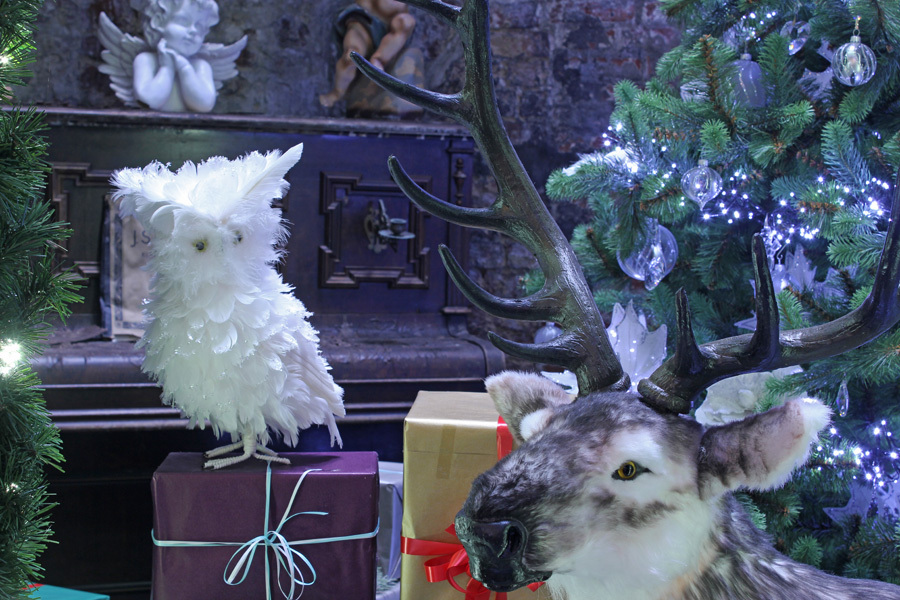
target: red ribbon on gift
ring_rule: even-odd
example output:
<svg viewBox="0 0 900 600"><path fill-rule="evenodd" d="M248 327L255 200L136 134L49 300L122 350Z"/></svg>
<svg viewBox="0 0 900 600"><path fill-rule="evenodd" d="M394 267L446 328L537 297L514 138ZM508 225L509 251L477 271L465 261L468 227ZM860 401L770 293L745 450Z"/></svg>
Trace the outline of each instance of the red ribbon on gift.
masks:
<svg viewBox="0 0 900 600"><path fill-rule="evenodd" d="M465 595L465 600L490 600L492 591L471 576L469 557L461 543L438 542L401 537L401 553L409 555L428 556L437 555L423 564L427 581L431 583L446 581L454 588ZM498 419L496 436L498 460L509 454L513 447L513 438L508 426L501 415ZM470 579L465 588L459 585L455 578L465 573ZM544 582L537 582L526 585L535 592ZM506 600L508 595L504 592L496 592L496 600ZM444 530L456 537L454 524Z"/></svg>
<svg viewBox="0 0 900 600"><path fill-rule="evenodd" d="M446 581L454 588L465 595L465 600L489 600L493 592L471 576L469 558L462 544L456 543L438 542L402 537L401 553L412 555L425 556L438 555L424 563L427 581L431 583ZM470 579L464 588L455 580L456 576L466 574ZM526 585L530 589L535 592L544 582L536 582ZM506 600L508 595L504 592L496 592L496 600ZM445 531L456 537L454 525L450 525Z"/></svg>
<svg viewBox="0 0 900 600"><path fill-rule="evenodd" d="M498 417L498 418L496 439L497 437L497 455L499 460L507 455L512 451L513 443L513 438L507 423L504 420L502 416Z"/></svg>

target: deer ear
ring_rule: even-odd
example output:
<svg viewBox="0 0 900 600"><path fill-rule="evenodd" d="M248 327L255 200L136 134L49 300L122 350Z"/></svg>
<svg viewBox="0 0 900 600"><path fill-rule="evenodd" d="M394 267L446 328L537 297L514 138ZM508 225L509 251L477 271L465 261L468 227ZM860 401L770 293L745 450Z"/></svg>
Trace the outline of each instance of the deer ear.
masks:
<svg viewBox="0 0 900 600"><path fill-rule="evenodd" d="M760 490L778 487L788 479L794 469L806 461L811 443L816 440L818 432L830 422L831 410L816 400L806 398L792 400L783 405L726 425L713 427L704 433L701 444L698 475L701 497L707 498L741 487Z"/></svg>
<svg viewBox="0 0 900 600"><path fill-rule="evenodd" d="M517 442L522 443L544 428L552 415L554 407L571 403L571 398L560 386L545 378L533 373L506 371L488 378L485 382L486 388L500 414L506 422Z"/></svg>

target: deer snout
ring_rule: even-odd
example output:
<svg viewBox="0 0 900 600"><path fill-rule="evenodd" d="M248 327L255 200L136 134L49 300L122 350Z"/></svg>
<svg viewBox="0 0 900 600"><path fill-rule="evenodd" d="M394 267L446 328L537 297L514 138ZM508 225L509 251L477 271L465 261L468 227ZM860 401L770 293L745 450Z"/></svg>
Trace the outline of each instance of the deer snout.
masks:
<svg viewBox="0 0 900 600"><path fill-rule="evenodd" d="M486 522L473 521L463 511L457 515L455 525L456 533L466 550L469 558L472 576L483 583L491 590L502 592L510 591L536 581L545 581L551 573L533 571L524 565L524 556L528 540L528 531L520 521L512 518Z"/></svg>
<svg viewBox="0 0 900 600"><path fill-rule="evenodd" d="M518 520L502 520L488 523L472 523L472 536L483 549L485 555L502 560L512 560L521 559L523 554L527 537L527 530Z"/></svg>

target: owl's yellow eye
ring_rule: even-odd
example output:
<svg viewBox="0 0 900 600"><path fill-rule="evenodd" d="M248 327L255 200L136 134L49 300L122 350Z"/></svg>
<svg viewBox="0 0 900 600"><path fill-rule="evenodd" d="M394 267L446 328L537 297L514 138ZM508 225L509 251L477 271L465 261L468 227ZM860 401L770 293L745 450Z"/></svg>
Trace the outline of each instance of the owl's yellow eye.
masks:
<svg viewBox="0 0 900 600"><path fill-rule="evenodd" d="M613 474L613 479L628 480L632 480L641 472L637 464L633 461L625 461Z"/></svg>
<svg viewBox="0 0 900 600"><path fill-rule="evenodd" d="M235 232L234 243L237 244L241 243L243 239L243 235L240 231L236 231L238 232Z"/></svg>
<svg viewBox="0 0 900 600"><path fill-rule="evenodd" d="M203 252L205 250L206 246L206 241L204 240L197 240L194 244L195 249L199 252Z"/></svg>

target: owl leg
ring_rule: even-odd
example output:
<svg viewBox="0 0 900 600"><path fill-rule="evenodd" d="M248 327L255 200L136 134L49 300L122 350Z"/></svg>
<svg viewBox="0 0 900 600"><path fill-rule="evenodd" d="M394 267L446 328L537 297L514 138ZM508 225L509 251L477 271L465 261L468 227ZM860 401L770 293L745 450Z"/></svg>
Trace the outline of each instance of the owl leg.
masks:
<svg viewBox="0 0 900 600"><path fill-rule="evenodd" d="M243 440L213 449L204 453L204 458L208 459L223 455L228 453L242 448L244 444Z"/></svg>
<svg viewBox="0 0 900 600"><path fill-rule="evenodd" d="M241 455L210 460L204 463L203 468L207 470L214 470L222 468L245 461L252 457L270 462L276 462L290 465L290 460L280 457L273 451L263 446L258 446L255 434L249 433L243 435L241 441L230 445L215 449L204 454L205 458L211 458L242 447L243 451Z"/></svg>

